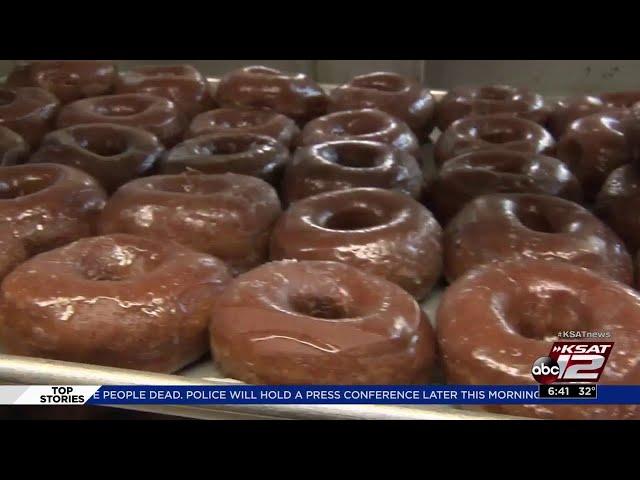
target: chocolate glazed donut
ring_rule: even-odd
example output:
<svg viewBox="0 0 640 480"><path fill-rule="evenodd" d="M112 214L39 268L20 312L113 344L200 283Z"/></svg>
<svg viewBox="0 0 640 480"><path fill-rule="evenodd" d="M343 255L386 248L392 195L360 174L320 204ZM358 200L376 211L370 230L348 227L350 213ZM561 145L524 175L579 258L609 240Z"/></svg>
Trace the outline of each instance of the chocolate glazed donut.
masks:
<svg viewBox="0 0 640 480"><path fill-rule="evenodd" d="M337 112L326 115L309 122L304 128L301 134L300 145L311 145L336 140L356 140L375 141L388 144L400 150L404 150L417 158L420 152L417 138L405 123L379 110L371 109L363 109Z"/></svg>
<svg viewBox="0 0 640 480"><path fill-rule="evenodd" d="M219 260L170 242L127 235L112 235L83 239L35 257L21 265L6 277L1 287L0 333L3 346L8 353L61 360L159 372L173 372L198 359L207 352L207 333L209 313L213 303L230 278L225 265Z"/></svg>
<svg viewBox="0 0 640 480"><path fill-rule="evenodd" d="M157 138L153 134L141 129L115 124L81 124L51 132L45 137L39 150L29 159L29 163L57 163L75 167L88 173L98 180L108 192L113 192L121 185L150 171L164 150Z"/></svg>
<svg viewBox="0 0 640 480"><path fill-rule="evenodd" d="M141 128L155 135L165 146L170 147L178 143L186 126L186 121L173 102L164 98L147 94L120 94L89 98L76 101L63 107L57 119L57 127L62 128L85 123L114 123L120 125Z"/></svg>
<svg viewBox="0 0 640 480"><path fill-rule="evenodd" d="M463 117L496 114L502 113L520 117L543 125L546 121L550 110L542 96L525 89L507 85L491 85L479 87L459 87L451 89L436 105L436 124L441 131L445 131L452 123Z"/></svg>
<svg viewBox="0 0 640 480"><path fill-rule="evenodd" d="M261 66L251 66L235 70L227 74L221 79L216 92L216 100L222 107L246 107L256 109L270 109L287 116L302 124L325 113L328 101L327 95L320 86L306 75L301 73L293 74L284 73L278 70Z"/></svg>
<svg viewBox="0 0 640 480"><path fill-rule="evenodd" d="M177 107L188 119L201 112L213 107L213 102L209 93L209 85L206 78L196 69L190 65L150 65L135 68L119 74L116 81L116 93L141 93L150 94L166 98L175 103Z"/></svg>
<svg viewBox="0 0 640 480"><path fill-rule="evenodd" d="M581 187L577 179L563 163L554 158L542 155L495 149L468 152L445 162L432 185L430 197L437 217L444 224L450 219L469 201L481 195L495 193L532 193L554 195L578 202L582 199Z"/></svg>
<svg viewBox="0 0 640 480"><path fill-rule="evenodd" d="M283 183L283 197L287 203L323 192L362 187L374 187L397 191L418 198L422 189L422 173L414 157L407 152L399 151L384 143L358 140L342 140L301 147L296 152L291 163L287 168Z"/></svg>
<svg viewBox="0 0 640 480"><path fill-rule="evenodd" d="M442 268L441 227L429 211L416 201L405 195L386 190L367 188L358 188L320 194L295 202L279 220L274 229L271 240L271 259L326 260L343 262L380 276L400 286L419 300L424 298L439 278Z"/></svg>
<svg viewBox="0 0 640 480"><path fill-rule="evenodd" d="M168 174L173 174L187 172L198 172L210 174L219 173L236 173L258 177L274 185L279 183L283 171L290 158L288 149L282 144L270 137L249 133L232 133L234 132L203 135L186 141L173 148L162 160L160 166L160 172Z"/></svg>
<svg viewBox="0 0 640 480"><path fill-rule="evenodd" d="M640 209L640 175L635 167L631 165L626 165L616 169L609 175L596 199L595 211L625 242L630 251L636 253L640 248L640 217L638 213Z"/></svg>
<svg viewBox="0 0 640 480"><path fill-rule="evenodd" d="M221 296L212 311L210 330L212 350L216 364L225 375L250 383L267 384L402 384L427 382L431 377L435 360L434 335L427 316L406 292L384 279L337 262L270 262L236 278Z"/></svg>
<svg viewBox="0 0 640 480"><path fill-rule="evenodd" d="M419 140L426 141L433 128L435 109L435 102L429 90L414 81L394 73L386 72L377 72L354 77L349 83L334 88L330 93L329 112L370 108L378 109L404 121L412 130Z"/></svg>
<svg viewBox="0 0 640 480"><path fill-rule="evenodd" d="M25 87L13 89L0 88L0 125L10 129L21 136L29 145L32 149L38 146L43 136L52 128L54 119L60 104L54 95L40 88Z"/></svg>
<svg viewBox="0 0 640 480"><path fill-rule="evenodd" d="M566 164L581 182L586 200L593 200L610 173L617 168L631 161L629 147L624 129L625 121L629 119L631 114L628 109L617 109L595 114L580 119L571 124L565 133L558 142L555 148L555 156Z"/></svg>
<svg viewBox="0 0 640 480"><path fill-rule="evenodd" d="M632 284L633 270L631 257L616 234L586 209L570 201L545 195L522 194L485 195L469 202L447 226L444 234L445 274L450 283L466 272L480 265L507 260L535 259L564 261L599 272L623 283Z"/></svg>
<svg viewBox="0 0 640 480"><path fill-rule="evenodd" d="M435 146L434 157L437 165L441 166L447 160L471 151L496 148L531 153L544 153L550 150L555 143L551 135L539 125L531 121L503 114L497 114L464 118L453 123L438 139Z"/></svg>
<svg viewBox="0 0 640 480"><path fill-rule="evenodd" d="M288 147L292 147L300 132L298 127L293 120L275 112L258 110L221 108L202 113L194 118L185 134L187 138L205 135L222 133L229 134L252 134L268 136Z"/></svg>
<svg viewBox="0 0 640 480"><path fill-rule="evenodd" d="M267 258L269 237L274 223L281 212L280 202L274 189L267 183L257 178L229 173L222 175L158 175L133 181L121 187L109 200L99 220L98 231L103 234L121 232L159 239L173 240L198 251L216 256L226 262L234 275L264 262Z"/></svg>
<svg viewBox="0 0 640 480"><path fill-rule="evenodd" d="M31 255L62 245L82 237L93 235L96 218L105 203L105 193L96 181L86 173L70 167L54 164L35 164L4 167L0 169L0 229L8 229L15 238L22 240Z"/></svg>
<svg viewBox="0 0 640 480"><path fill-rule="evenodd" d="M580 331L609 332L615 344L598 383L630 385L640 383L640 336L640 296L630 288L592 271L563 262L535 260L522 260L489 265L472 271L457 281L445 291L437 312L437 335L447 382L453 384L494 385L535 383L531 373L532 364L540 357L548 356L557 334L562 331ZM539 405L496 405L481 407L498 413L545 418L568 419L640 419L640 406L634 405Z"/></svg>
<svg viewBox="0 0 640 480"><path fill-rule="evenodd" d="M20 135L7 128L0 126L0 166L4 166L15 165L22 162L28 155L29 147Z"/></svg>
<svg viewBox="0 0 640 480"><path fill-rule="evenodd" d="M547 123L547 129L557 140L565 133L567 129L575 120L612 108L613 107L597 96L583 95L564 98L557 101L552 107Z"/></svg>
<svg viewBox="0 0 640 480"><path fill-rule="evenodd" d="M57 60L53 61L36 61L18 64L9 74L5 83L9 88L26 87L39 87L52 93L64 104L83 98L109 94L113 89L117 74L116 66L111 61L66 60Z"/></svg>

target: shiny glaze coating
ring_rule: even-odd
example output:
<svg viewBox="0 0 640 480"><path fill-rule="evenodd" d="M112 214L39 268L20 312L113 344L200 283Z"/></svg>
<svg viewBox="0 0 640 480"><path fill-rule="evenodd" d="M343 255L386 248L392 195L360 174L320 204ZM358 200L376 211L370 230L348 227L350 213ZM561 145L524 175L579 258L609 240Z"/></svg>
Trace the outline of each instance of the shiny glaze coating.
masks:
<svg viewBox="0 0 640 480"><path fill-rule="evenodd" d="M54 119L59 107L59 103L55 96L47 91L40 88L27 87L12 89L0 88L0 125L10 129L21 136L29 145L32 149L37 147L44 135L52 128Z"/></svg>
<svg viewBox="0 0 640 480"><path fill-rule="evenodd" d="M558 140L562 135L573 122L578 119L613 107L597 96L587 95L581 95L577 96L573 96L561 99L554 103L547 122L547 130Z"/></svg>
<svg viewBox="0 0 640 480"><path fill-rule="evenodd" d="M579 202L582 198L581 187L577 179L563 163L556 159L543 155L496 149L489 149L470 152L448 160L441 168L432 186L430 195L435 213L440 220L445 223L457 213L468 201L481 195L493 193L535 193L553 195Z"/></svg>
<svg viewBox="0 0 640 480"><path fill-rule="evenodd" d="M0 331L2 343L7 353L157 372L173 372L196 360L207 351L207 331L210 308L230 278L226 266L219 260L170 242L120 234L82 239L68 245L40 255L24 263L7 276L1 286L2 302Z"/></svg>
<svg viewBox="0 0 640 480"><path fill-rule="evenodd" d="M20 135L5 127L0 126L0 166L5 166L14 165L22 162L28 156L29 150L29 146Z"/></svg>
<svg viewBox="0 0 640 480"><path fill-rule="evenodd" d="M474 270L457 281L445 291L437 313L437 335L447 382L453 384L492 385L521 384L535 384L530 369L538 358L548 355L559 331L578 331L609 332L612 337L605 340L615 342L599 383L631 385L640 383L640 296L629 287L593 272L564 262L533 260L521 260L490 265ZM495 412L519 416L566 419L640 419L640 405L539 405L495 405L482 407Z"/></svg>
<svg viewBox="0 0 640 480"><path fill-rule="evenodd" d="M283 183L283 196L286 203L324 192L361 187L373 187L394 190L416 198L421 194L422 180L422 173L414 157L407 152L399 151L384 143L358 140L342 140L301 147L295 152L292 163L287 167Z"/></svg>
<svg viewBox="0 0 640 480"><path fill-rule="evenodd" d="M265 264L236 278L222 295L213 310L210 327L212 351L217 365L224 374L249 383L260 384L402 384L427 382L431 376L435 359L435 345L433 331L426 315L409 295L394 284L350 266L335 262L283 261Z"/></svg>
<svg viewBox="0 0 640 480"><path fill-rule="evenodd" d="M378 109L404 121L421 141L426 140L433 129L435 110L435 101L429 90L418 83L395 73L387 72L375 72L354 77L350 82L335 88L330 92L329 112L370 108Z"/></svg>
<svg viewBox="0 0 640 480"><path fill-rule="evenodd" d="M640 173L631 165L625 165L613 171L606 180L596 199L595 211L625 242L631 252L637 252L640 247L640 210Z"/></svg>
<svg viewBox="0 0 640 480"><path fill-rule="evenodd" d="M100 217L98 229L101 234L121 232L159 239L173 240L195 250L213 255L227 262L233 274L247 270L267 260L269 237L274 223L282 210L275 190L267 183L257 178L229 173L221 175L186 174L176 175L160 175L135 180L121 187L110 199Z"/></svg>
<svg viewBox="0 0 640 480"><path fill-rule="evenodd" d="M50 249L93 234L97 215L104 206L106 195L95 179L80 170L62 165L54 164L35 164L4 167L0 169L0 228L9 230L15 238L22 240L31 255Z"/></svg>
<svg viewBox="0 0 640 480"><path fill-rule="evenodd" d="M440 166L447 160L471 151L498 148L522 152L535 153L544 153L553 147L555 143L552 136L538 124L525 119L503 114L488 115L463 118L453 123L437 140L434 151L434 157L437 165Z"/></svg>
<svg viewBox="0 0 640 480"><path fill-rule="evenodd" d="M79 124L52 132L46 135L38 151L29 159L29 163L57 163L75 167L88 173L98 180L109 193L125 183L149 172L164 150L157 138L146 130L115 124L102 124Z"/></svg>
<svg viewBox="0 0 640 480"><path fill-rule="evenodd" d="M204 135L190 139L174 147L161 161L160 167L161 173L172 174L181 173L187 171L211 174L218 173L235 173L257 177L273 184L278 184L283 171L290 158L289 150L282 144L270 137L249 133L240 133L231 132Z"/></svg>
<svg viewBox="0 0 640 480"><path fill-rule="evenodd" d="M610 106L618 108L630 108L636 103L640 102L640 90L636 90L634 91L624 91L606 92L598 94L598 97L602 99L604 102Z"/></svg>
<svg viewBox="0 0 640 480"><path fill-rule="evenodd" d="M186 121L173 102L165 98L147 94L118 94L84 99L73 102L62 108L57 120L57 127L61 128L86 123L111 123L145 129L155 135L165 146L170 147L178 143L186 126Z"/></svg>
<svg viewBox="0 0 640 480"><path fill-rule="evenodd" d="M117 75L117 71L114 62L94 60L51 60L49 61L35 61L18 64L7 76L6 84L9 88L26 87L39 87L52 93L64 104L83 98L108 94L112 92Z"/></svg>
<svg viewBox="0 0 640 480"><path fill-rule="evenodd" d="M582 184L586 200L593 200L610 173L617 168L631 161L627 140L624 134L624 123L630 116L630 111L626 109L616 109L603 112L584 117L572 123L556 145L554 156L566 163Z"/></svg>
<svg viewBox="0 0 640 480"><path fill-rule="evenodd" d="M28 258L28 254L22 241L14 237L8 229L4 228L0 231L0 282L14 268Z"/></svg>
<svg viewBox="0 0 640 480"><path fill-rule="evenodd" d="M309 122L304 128L301 134L300 145L311 145L336 140L345 140L349 139L356 140L375 141L388 144L400 150L404 150L417 157L419 153L419 142L411 130L404 122L393 117L388 114L376 109L362 109L337 112L326 115Z"/></svg>
<svg viewBox="0 0 640 480"><path fill-rule="evenodd" d="M406 195L386 190L369 188L360 188L323 193L293 203L277 223L272 234L270 253L273 260L287 259L339 261L359 268L364 271L378 275L400 286L419 300L424 298L439 278L442 270L442 229L430 212L420 204Z"/></svg>
<svg viewBox="0 0 640 480"><path fill-rule="evenodd" d="M436 107L436 124L441 131L445 131L456 120L469 116L475 116L493 114L508 114L517 116L544 125L550 110L543 97L526 89L507 85L489 85L487 86L473 87L465 86L453 88L439 101Z"/></svg>
<svg viewBox="0 0 640 480"><path fill-rule="evenodd" d="M613 231L586 209L571 201L546 195L524 194L495 194L479 197L467 204L447 225L444 235L445 274L450 283L471 269L481 265L508 260L537 259L548 260L560 260L593 270L626 284L631 284L633 277L632 260L623 243Z"/></svg>
<svg viewBox="0 0 640 480"><path fill-rule="evenodd" d="M302 124L325 113L328 101L327 95L319 85L306 75L301 73L291 74L262 66L251 66L235 70L227 74L221 79L216 92L216 100L222 107L243 107L273 110L295 120Z"/></svg>
<svg viewBox="0 0 640 480"><path fill-rule="evenodd" d="M185 135L187 138L217 133L238 134L247 133L268 136L285 145L291 147L299 134L299 129L293 120L281 114L275 112L259 110L221 108L200 114L193 119Z"/></svg>
<svg viewBox="0 0 640 480"><path fill-rule="evenodd" d="M206 78L196 69L190 65L148 65L139 67L120 73L117 78L115 92L119 94L126 93L141 93L150 94L166 98L176 104L177 108L189 118L212 107L212 101L209 94L209 85Z"/></svg>

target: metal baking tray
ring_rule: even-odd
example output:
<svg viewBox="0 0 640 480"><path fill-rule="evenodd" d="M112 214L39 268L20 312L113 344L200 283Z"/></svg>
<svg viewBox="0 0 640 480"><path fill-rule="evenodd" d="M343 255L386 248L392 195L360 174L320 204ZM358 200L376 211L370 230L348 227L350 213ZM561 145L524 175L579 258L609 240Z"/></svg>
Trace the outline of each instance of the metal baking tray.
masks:
<svg viewBox="0 0 640 480"><path fill-rule="evenodd" d="M476 410L468 410L446 406L341 405L136 405L119 407L133 410L200 419L326 419L345 420L349 419L420 420L469 420L512 419L516 417L488 413ZM211 358L205 358L172 375L161 374L84 364L49 360L3 354L0 345L0 384L47 385L223 385L242 383L224 376L215 368ZM435 314L443 287L438 287L422 305L433 323ZM431 91L436 98L440 98L447 92ZM214 89L217 79L209 78ZM322 85L329 91L333 85Z"/></svg>

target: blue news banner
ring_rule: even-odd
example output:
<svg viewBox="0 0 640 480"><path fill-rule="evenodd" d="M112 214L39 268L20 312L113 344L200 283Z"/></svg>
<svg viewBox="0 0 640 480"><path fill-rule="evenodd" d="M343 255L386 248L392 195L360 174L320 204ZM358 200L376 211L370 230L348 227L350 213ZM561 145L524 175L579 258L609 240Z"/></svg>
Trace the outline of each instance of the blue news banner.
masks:
<svg viewBox="0 0 640 480"><path fill-rule="evenodd" d="M86 400L86 404L103 405L148 404L198 404L203 405L226 404L391 404L440 405L520 404L640 404L640 385L628 386L598 385L596 395L585 398L541 398L538 385L499 386L443 385L363 386L268 386L227 385L223 386L100 386Z"/></svg>

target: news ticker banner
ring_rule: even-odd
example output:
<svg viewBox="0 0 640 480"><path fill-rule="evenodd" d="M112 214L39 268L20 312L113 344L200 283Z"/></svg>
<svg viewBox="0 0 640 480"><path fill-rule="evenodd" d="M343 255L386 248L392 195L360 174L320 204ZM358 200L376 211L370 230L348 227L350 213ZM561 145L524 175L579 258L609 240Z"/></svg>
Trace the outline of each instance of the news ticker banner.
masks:
<svg viewBox="0 0 640 480"><path fill-rule="evenodd" d="M0 386L0 405L132 405L137 404L160 405L173 405L188 404L193 405L324 404L376 404L453 405L520 404L640 404L640 385L628 386L584 384L553 384L549 385L474 386L470 385L419 385L385 386L273 386L228 385L222 386L153 386L83 386L77 385L39 386Z"/></svg>

